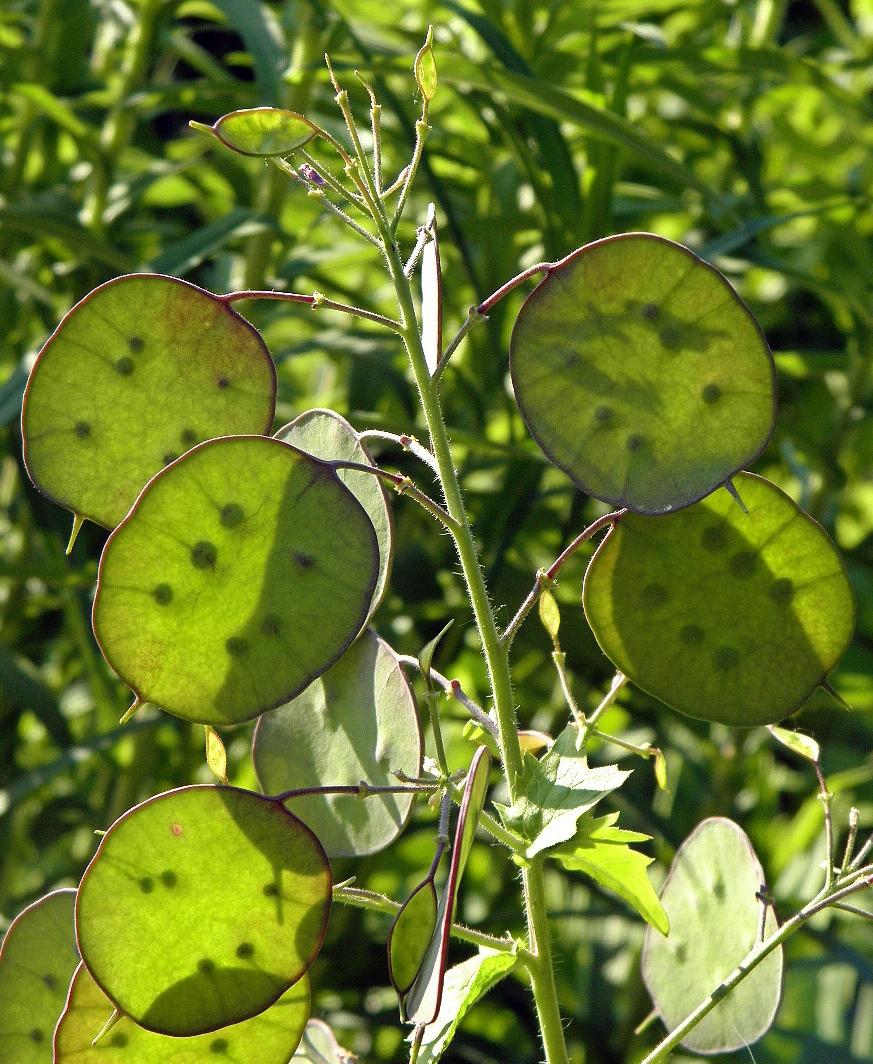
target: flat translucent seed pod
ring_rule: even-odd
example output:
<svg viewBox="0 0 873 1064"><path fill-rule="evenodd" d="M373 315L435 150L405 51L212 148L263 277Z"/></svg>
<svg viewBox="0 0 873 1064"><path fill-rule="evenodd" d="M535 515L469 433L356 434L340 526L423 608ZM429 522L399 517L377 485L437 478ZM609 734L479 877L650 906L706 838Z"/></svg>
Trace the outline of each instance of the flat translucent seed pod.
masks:
<svg viewBox="0 0 873 1064"><path fill-rule="evenodd" d="M334 666L312 683L294 701L260 717L253 741L253 760L263 790L274 795L287 790L324 786L356 786L363 781L374 786L397 785L397 770L415 778L421 773L422 737L414 696L392 650L370 630L365 631ZM287 806L315 832L329 857L361 856L377 852L393 842L406 824L415 797L411 794L387 793L362 798L346 794L309 795L290 800Z"/></svg>
<svg viewBox="0 0 873 1064"><path fill-rule="evenodd" d="M306 974L264 1012L252 1018L214 1032L181 1039L148 1031L123 1016L93 1045L93 1041L112 1014L114 1006L95 982L84 964L76 972L65 1009L55 1034L55 1064L286 1064L299 1044L310 1010L309 980Z"/></svg>
<svg viewBox="0 0 873 1064"><path fill-rule="evenodd" d="M216 725L239 723L291 699L331 666L357 635L369 611L378 571L378 547L373 526L360 504L327 464L269 437L230 437L203 443L151 480L127 518L109 538L101 560L93 617L94 629L107 660L138 697L185 719Z"/></svg>
<svg viewBox="0 0 873 1064"><path fill-rule="evenodd" d="M262 157L285 156L293 153L321 133L320 129L304 117L292 111L269 107L259 107L234 111L221 117L211 127L199 122L191 122L190 126L214 136L226 146L239 154Z"/></svg>
<svg viewBox="0 0 873 1064"><path fill-rule="evenodd" d="M417 1025L430 1024L439 1013L448 958L448 945L460 883L474 838L476 826L486 798L491 760L487 748L481 746L475 754L468 773L457 823L448 878L439 901L435 929L415 979L402 1004L402 1012L407 1021Z"/></svg>
<svg viewBox="0 0 873 1064"><path fill-rule="evenodd" d="M511 375L519 408L533 436L546 455L585 492L609 503L643 513L671 512L703 498L760 454L772 433L776 410L775 367L759 325L723 276L684 247L651 234L630 234L605 239L578 250L552 268L523 305L513 330L510 347Z"/></svg>
<svg viewBox="0 0 873 1064"><path fill-rule="evenodd" d="M332 881L326 856L313 833L278 802L232 787L198 786L167 792L132 809L109 829L82 879L76 909L77 936L82 957L98 985L120 1011L144 1028L164 1035L189 1036L218 1030L264 1012L301 978L320 949L330 908Z"/></svg>
<svg viewBox="0 0 873 1064"><path fill-rule="evenodd" d="M76 890L58 890L38 900L21 912L9 927L0 947L0 1064L52 1064L52 1036L65 1002L71 978L80 960L75 938L73 914Z"/></svg>
<svg viewBox="0 0 873 1064"><path fill-rule="evenodd" d="M648 927L643 954L642 975L656 1008L669 1032L675 1029L742 962L756 942L762 915L762 903L756 895L764 888L763 872L748 838L739 826L725 818L712 818L702 822L677 853L659 898L670 920L670 935L665 937ZM765 1034L774 1021L782 995L783 949L778 946L681 1041L684 1047L700 1054L729 1053L747 1047ZM770 937L778 928L772 906L767 908L763 936Z"/></svg>
<svg viewBox="0 0 873 1064"><path fill-rule="evenodd" d="M273 420L276 380L272 359L258 332L219 298L189 283L164 276L141 274L120 277L95 289L67 314L42 350L34 366L25 393L22 415L25 463L32 480L40 490L76 514L111 529L121 521L150 477L198 443L217 436L269 432Z"/></svg>
<svg viewBox="0 0 873 1064"><path fill-rule="evenodd" d="M826 532L777 487L760 477L742 473L734 480L748 514L723 489L677 514L659 517L627 514L600 545L586 572L583 597L586 616L603 651L632 682L680 712L694 718L743 727L775 723L796 711L841 659L851 641L855 617L854 599L842 558Z"/></svg>
<svg viewBox="0 0 873 1064"><path fill-rule="evenodd" d="M315 409L306 412L276 432L275 437L325 461L344 460L371 466L375 465L352 426L338 414L331 410ZM337 474L362 505L373 523L379 546L379 574L370 609L370 617L374 613L382 599L390 577L393 548L393 519L386 492L380 477L351 469L338 468Z"/></svg>
<svg viewBox="0 0 873 1064"><path fill-rule="evenodd" d="M409 991L422 966L436 927L438 908L437 896L433 880L429 877L412 892L399 910L390 930L388 940L388 957L389 977L396 991L401 998Z"/></svg>

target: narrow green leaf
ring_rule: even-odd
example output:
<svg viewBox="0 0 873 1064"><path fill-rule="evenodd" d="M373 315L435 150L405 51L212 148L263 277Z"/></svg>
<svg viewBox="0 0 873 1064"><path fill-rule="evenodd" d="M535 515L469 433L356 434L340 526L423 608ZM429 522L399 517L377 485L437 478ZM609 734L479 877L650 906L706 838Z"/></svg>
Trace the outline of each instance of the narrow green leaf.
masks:
<svg viewBox="0 0 873 1064"><path fill-rule="evenodd" d="M95 289L66 315L42 350L32 370L24 398L22 420L25 461L32 480L41 491L78 514L110 528L119 524L150 477L199 442L218 436L269 431L274 411L276 376L269 352L256 330L218 298L186 282L157 275L139 274L117 278Z"/></svg>
<svg viewBox="0 0 873 1064"><path fill-rule="evenodd" d="M197 447L152 479L129 516L108 540L101 560L94 610L94 629L107 660L138 697L185 719L216 725L240 723L293 698L334 663L357 635L367 615L377 577L378 549L374 528L362 507L327 464L269 437L240 436L213 440Z"/></svg>
<svg viewBox="0 0 873 1064"><path fill-rule="evenodd" d="M645 513L666 513L700 500L759 455L771 435L775 417L775 369L769 348L754 318L722 275L680 245L649 234L626 234L589 244L555 266L527 299L513 328L510 349L511 376L520 411L539 446L584 491L612 504Z"/></svg>
<svg viewBox="0 0 873 1064"><path fill-rule="evenodd" d="M83 958L98 985L120 1011L147 1030L180 1037L206 1033L248 1019L273 1005L303 975L320 949L331 901L331 871L321 846L307 827L275 801L231 787L195 786L168 792L133 808L109 829L82 879L76 909L77 935ZM203 919L211 911L221 919Z"/></svg>
<svg viewBox="0 0 873 1064"><path fill-rule="evenodd" d="M443 997L439 1012L433 1023L426 1030L418 1058L418 1064L434 1064L441 1059L452 1040L458 1027L473 1006L485 996L494 986L511 972L517 961L513 953L480 949L478 955L448 970L445 979Z"/></svg>
<svg viewBox="0 0 873 1064"><path fill-rule="evenodd" d="M666 936L669 931L669 921L645 870L654 859L631 849L630 842L650 841L650 836L613 827L619 814L615 813L599 819L586 818L580 825L580 829L571 841L549 852L549 856L556 858L568 869L583 872L633 906L650 925Z"/></svg>
<svg viewBox="0 0 873 1064"><path fill-rule="evenodd" d="M721 817L704 820L678 851L660 896L671 925L667 939L648 929L643 954L643 978L667 1030L673 1030L736 968L756 943L761 916L761 903L755 895L764 888L763 872L746 834L734 823ZM682 1045L695 1052L709 1054L734 1052L755 1042L769 1029L776 1015L782 992L783 950L780 945L735 988L683 1039ZM771 936L778 927L772 907L767 907L764 935Z"/></svg>
<svg viewBox="0 0 873 1064"><path fill-rule="evenodd" d="M486 797L491 758L486 748L482 746L474 756L467 778L457 824L448 879L439 903L435 930L416 978L403 1003L403 1009L409 1022L418 1026L432 1023L440 1010L446 969L448 945L455 909L459 885L474 837L476 825Z"/></svg>
<svg viewBox="0 0 873 1064"><path fill-rule="evenodd" d="M113 1006L83 964L75 974L68 999L55 1036L55 1064L213 1064L217 1061L231 1061L235 1064L285 1064L300 1042L310 1011L310 990L308 976L304 975L267 1010L249 1019L214 1032L182 1038L155 1033L138 1026L129 1017L121 1016L109 1031L93 1046L93 1039L112 1012Z"/></svg>
<svg viewBox="0 0 873 1064"><path fill-rule="evenodd" d="M438 905L436 892L432 878L428 877L408 897L397 914L390 930L387 942L389 977L399 996L403 998L412 986L420 970L436 928Z"/></svg>
<svg viewBox="0 0 873 1064"><path fill-rule="evenodd" d="M430 673L434 655L439 644L443 637L452 625L455 619L451 619L441 630L438 634L423 647L418 656L419 667L422 674L429 689L431 689L432 683Z"/></svg>
<svg viewBox="0 0 873 1064"><path fill-rule="evenodd" d="M750 512L744 514L726 491L719 491L677 514L656 517L628 514L599 547L586 573L583 598L587 618L603 651L632 682L689 717L745 727L774 723L794 713L837 664L851 641L855 615L854 599L841 555L823 530L778 488L758 476L742 473L735 482Z"/></svg>
<svg viewBox="0 0 873 1064"><path fill-rule="evenodd" d="M221 117L211 127L199 122L188 123L194 128L213 135L227 147L242 155L262 157L287 156L302 147L322 131L298 113L277 108L263 107L235 111Z"/></svg>
<svg viewBox="0 0 873 1064"><path fill-rule="evenodd" d="M40 899L21 912L9 927L0 947L0 1064L53 1064L52 1035L63 1008L72 975L79 963L73 918L75 890L59 890Z"/></svg>
<svg viewBox="0 0 873 1064"><path fill-rule="evenodd" d="M801 757L815 764L820 761L820 748L818 743L810 737L802 733L779 727L771 724L768 729L775 739Z"/></svg>
<svg viewBox="0 0 873 1064"><path fill-rule="evenodd" d="M257 0L210 0L225 15L230 25L239 32L253 61L256 80L263 104L278 104L283 94L281 75L288 62L290 51L289 44L285 39L279 20L271 9Z"/></svg>
<svg viewBox="0 0 873 1064"><path fill-rule="evenodd" d="M253 761L263 789L273 795L288 790L324 786L358 786L362 781L374 786L396 785L398 770L414 778L420 774L422 750L420 723L412 690L391 648L368 628L326 674L311 683L295 700L259 718L253 741ZM414 794L376 794L365 798L339 794L316 794L288 800L288 808L315 832L330 858L374 854L394 841L404 828L413 807Z"/></svg>
<svg viewBox="0 0 873 1064"><path fill-rule="evenodd" d="M576 729L569 725L539 761L530 754L524 754L524 769L520 782L521 795L511 807L497 806L506 827L531 841L524 855L528 858L572 838L579 818L604 797L622 785L631 773L612 766L589 768L586 757L576 749Z"/></svg>

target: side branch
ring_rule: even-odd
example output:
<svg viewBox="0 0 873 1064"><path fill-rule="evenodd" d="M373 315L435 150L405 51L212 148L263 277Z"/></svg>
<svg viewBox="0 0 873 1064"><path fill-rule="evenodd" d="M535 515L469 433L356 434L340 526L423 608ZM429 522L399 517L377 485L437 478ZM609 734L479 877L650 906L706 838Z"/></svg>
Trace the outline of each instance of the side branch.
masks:
<svg viewBox="0 0 873 1064"><path fill-rule="evenodd" d="M371 311L334 301L317 292L311 295L263 290L265 291L238 291L216 297L227 304L247 299L269 299L290 301L304 304L316 309L330 309L366 319L386 327L399 334L401 330L400 324L392 319Z"/></svg>
<svg viewBox="0 0 873 1064"><path fill-rule="evenodd" d="M458 524L443 508L413 484L409 477L388 472L377 467L366 464L343 460L333 460L328 463L335 469L349 469L377 476L391 484L398 494L407 495L412 498L436 518L447 528L454 533L458 528Z"/></svg>

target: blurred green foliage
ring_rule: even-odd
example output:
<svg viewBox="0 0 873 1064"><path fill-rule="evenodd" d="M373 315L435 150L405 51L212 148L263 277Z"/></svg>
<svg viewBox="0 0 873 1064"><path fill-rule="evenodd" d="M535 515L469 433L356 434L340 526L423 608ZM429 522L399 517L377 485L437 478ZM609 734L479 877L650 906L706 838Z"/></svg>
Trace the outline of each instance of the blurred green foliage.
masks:
<svg viewBox="0 0 873 1064"><path fill-rule="evenodd" d="M148 270L181 276L217 292L248 287L292 288L391 313L382 264L304 193L261 162L220 151L186 125L242 107L276 103L299 111L343 137L322 57L328 51L364 129L369 101L353 70L373 86L382 104L387 173L408 162L417 110L410 67L431 21L439 80L424 161L400 237L408 249L432 199L440 222L447 337L478 302L523 268L610 233L646 229L686 243L724 271L758 317L776 355L781 406L776 434L755 469L782 486L834 535L846 558L859 603L856 641L832 681L856 711L849 715L821 692L799 713L797 724L818 739L841 833L851 804L859 808L862 833L873 830L873 214L873 2L869 0L599 0L396 0L391 5L349 0L8 0L0 11L0 901L4 922L51 887L76 884L102 830L134 803L175 785L207 779L202 730L166 716L140 717L118 728L129 694L104 664L90 631L90 601L104 532L87 525L67 560L68 516L32 491L21 466L18 415L28 365L62 315L94 286L124 271ZM656 878L700 819L717 813L737 819L754 841L779 909L789 912L819 888L823 815L812 770L758 729L745 732L680 719L640 692L625 690L602 726L633 741L651 741L665 751L670 792L659 791L645 761L615 799L624 826L653 834ZM458 464L497 612L504 623L568 540L602 511L545 462L526 432L506 388L508 335L522 296L518 290L469 336L444 375L442 393ZM650 1008L638 971L643 925L619 900L553 866L548 879L561 1000L574 1064L636 1062L658 1040L657 1025L633 1035ZM399 345L371 327L298 306L245 304L277 362L280 385L277 426L311 406L331 406L358 426L423 435ZM785 997L774 1028L753 1051L758 1064L873 1061L873 929L856 918L831 912L815 920L790 942ZM396 501L397 553L391 589L375 625L398 652L415 654L453 617L434 664L481 700L486 681L451 545L413 503ZM367 1062L405 1060L384 951L389 919L335 906L325 949L312 969L315 1008ZM541 1057L527 988L510 978L469 1016L446 1060L532 1064ZM568 668L579 705L595 705L612 673L585 624L578 593L588 553L579 551L556 588ZM514 643L516 695L524 724L556 734L566 713L543 628L532 618ZM482 843L471 851L459 918L495 933L519 927L513 865ZM430 861L434 825L424 811L391 851L334 871L401 899ZM247 727L225 732L231 783L255 787ZM449 731L455 764L473 754L457 726ZM412 473L405 455L384 450L383 465Z"/></svg>

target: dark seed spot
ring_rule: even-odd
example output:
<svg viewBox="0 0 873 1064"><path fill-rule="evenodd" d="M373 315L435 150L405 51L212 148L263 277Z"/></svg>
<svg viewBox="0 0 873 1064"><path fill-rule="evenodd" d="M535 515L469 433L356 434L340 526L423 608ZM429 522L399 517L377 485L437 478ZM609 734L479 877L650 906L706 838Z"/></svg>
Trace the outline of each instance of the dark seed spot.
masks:
<svg viewBox="0 0 873 1064"><path fill-rule="evenodd" d="M237 947L236 952L237 957L243 959L251 957L254 953L254 947L251 943L243 942Z"/></svg>
<svg viewBox="0 0 873 1064"><path fill-rule="evenodd" d="M53 990L57 984L57 978L52 974L48 973L42 977L42 981L49 990Z"/></svg>
<svg viewBox="0 0 873 1064"><path fill-rule="evenodd" d="M228 1040L224 1038L215 1038L210 1044L210 1051L216 1054L222 1053L222 1054L226 1052L229 1046Z"/></svg>
<svg viewBox="0 0 873 1064"><path fill-rule="evenodd" d="M159 605L167 605L173 600L173 591L170 585L162 582L153 589L152 596Z"/></svg>
<svg viewBox="0 0 873 1064"><path fill-rule="evenodd" d="M153 892L155 886L154 881L151 877L145 877L139 881L139 885L142 892L146 894Z"/></svg>
<svg viewBox="0 0 873 1064"><path fill-rule="evenodd" d="M200 973L206 975L214 973L216 966L213 960L206 958L204 958L197 962L197 968Z"/></svg>
<svg viewBox="0 0 873 1064"><path fill-rule="evenodd" d="M701 544L704 549L711 552L717 552L723 550L727 543L727 533L724 527L720 525L713 525L705 528L701 536Z"/></svg>
<svg viewBox="0 0 873 1064"><path fill-rule="evenodd" d="M705 632L700 626L693 624L689 624L682 627L679 634L682 642L689 646L699 646L704 642L705 636Z"/></svg>
<svg viewBox="0 0 873 1064"><path fill-rule="evenodd" d="M187 447L193 446L197 441L197 434L191 429L184 429L181 434L181 443Z"/></svg>
<svg viewBox="0 0 873 1064"><path fill-rule="evenodd" d="M90 425L87 422L81 421L76 423L74 431L77 437L81 439L89 438L91 431Z"/></svg>
<svg viewBox="0 0 873 1064"><path fill-rule="evenodd" d="M681 332L676 326L666 326L659 331L659 338L663 347L668 350L674 350L681 346L682 336Z"/></svg>
<svg viewBox="0 0 873 1064"><path fill-rule="evenodd" d="M124 1048L128 1043L128 1036L123 1032L117 1032L119 1031L113 1033L110 1039L110 1044L115 1047Z"/></svg>
<svg viewBox="0 0 873 1064"><path fill-rule="evenodd" d="M163 462L165 466L170 464L177 459L178 456L171 452L169 452L163 455Z"/></svg>
<svg viewBox="0 0 873 1064"><path fill-rule="evenodd" d="M199 569L210 569L214 567L217 557L217 551L215 545L207 541L199 541L191 550L191 561L194 566Z"/></svg>
<svg viewBox="0 0 873 1064"><path fill-rule="evenodd" d="M263 894L268 897L273 897L278 896L279 891L277 886L273 883L269 883L263 887Z"/></svg>
<svg viewBox="0 0 873 1064"><path fill-rule="evenodd" d="M171 870L167 870L160 874L161 883L167 888L172 889L178 884L177 875Z"/></svg>
<svg viewBox="0 0 873 1064"><path fill-rule="evenodd" d="M598 425L605 426L612 424L615 419L615 412L611 407L605 406L598 406L594 412L594 420Z"/></svg>
<svg viewBox="0 0 873 1064"><path fill-rule="evenodd" d="M220 522L225 528L232 529L238 527L244 519L244 511L238 504L230 503L223 507L220 514Z"/></svg>
<svg viewBox="0 0 873 1064"><path fill-rule="evenodd" d="M238 657L242 657L248 653L249 647L247 640L239 637L231 637L226 640L225 645L228 652L231 656Z"/></svg>
<svg viewBox="0 0 873 1064"><path fill-rule="evenodd" d="M729 563L729 570L732 575L740 579L748 579L754 573L757 563L757 558L755 553L750 551L740 551L732 556Z"/></svg>
<svg viewBox="0 0 873 1064"><path fill-rule="evenodd" d="M774 581L769 590L770 598L779 605L785 605L789 603L793 597L794 587L792 580L789 578L779 578Z"/></svg>
<svg viewBox="0 0 873 1064"><path fill-rule="evenodd" d="M648 303L643 305L642 310L642 315L645 320L652 321L656 319L658 315L658 307L654 304Z"/></svg>
<svg viewBox="0 0 873 1064"><path fill-rule="evenodd" d="M725 897L725 886L724 882L717 879L713 886L712 891L715 898L720 901L723 901Z"/></svg>
<svg viewBox="0 0 873 1064"><path fill-rule="evenodd" d="M44 1039L44 1033L38 1029L34 1028L29 1032L29 1036L31 1041L37 1044L41 1043Z"/></svg>
<svg viewBox="0 0 873 1064"><path fill-rule="evenodd" d="M677 945L675 952L675 956L678 963L684 963L687 958L687 948L683 942Z"/></svg>
<svg viewBox="0 0 873 1064"><path fill-rule="evenodd" d="M661 607L667 603L670 597L667 588L657 583L653 583L646 586L641 593L641 602L644 607L653 608Z"/></svg>
<svg viewBox="0 0 873 1064"><path fill-rule="evenodd" d="M279 634L281 629L281 622L280 618L273 614L269 614L264 617L261 623L261 631L265 634L274 636Z"/></svg>
<svg viewBox="0 0 873 1064"><path fill-rule="evenodd" d="M626 447L628 451L635 452L641 449L646 442L644 437L635 434L628 437L626 441Z"/></svg>
<svg viewBox="0 0 873 1064"><path fill-rule="evenodd" d="M124 356L115 363L115 368L120 375L126 377L131 375L134 371L134 363L132 359L126 356Z"/></svg>
<svg viewBox="0 0 873 1064"><path fill-rule="evenodd" d="M713 652L713 664L717 670L725 672L736 668L739 663L739 653L732 647L724 646L720 646Z"/></svg>
<svg viewBox="0 0 873 1064"><path fill-rule="evenodd" d="M225 377L220 377L216 383L218 388L222 389L226 389L230 383L229 379Z"/></svg>
<svg viewBox="0 0 873 1064"><path fill-rule="evenodd" d="M312 568L315 564L315 559L311 556L303 552L298 551L293 554L294 561L302 568L307 569Z"/></svg>
<svg viewBox="0 0 873 1064"><path fill-rule="evenodd" d="M721 397L722 391L719 385L715 383L710 383L703 388L702 395L703 401L707 404L711 405L716 403Z"/></svg>
<svg viewBox="0 0 873 1064"><path fill-rule="evenodd" d="M145 347L143 339L137 336L133 336L128 341L129 350L133 353L140 353Z"/></svg>

